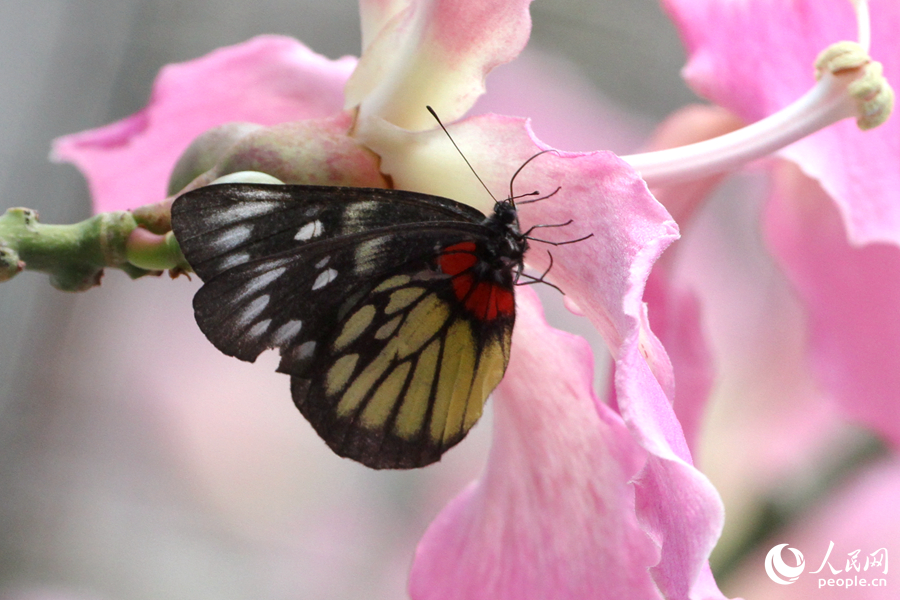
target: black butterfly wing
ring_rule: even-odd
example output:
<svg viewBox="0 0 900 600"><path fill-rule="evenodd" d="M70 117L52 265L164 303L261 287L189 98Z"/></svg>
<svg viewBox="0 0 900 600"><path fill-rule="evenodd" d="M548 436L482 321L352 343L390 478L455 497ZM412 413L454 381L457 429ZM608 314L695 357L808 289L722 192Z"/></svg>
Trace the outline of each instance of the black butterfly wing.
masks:
<svg viewBox="0 0 900 600"><path fill-rule="evenodd" d="M449 200L403 192L293 186L242 186L227 191L226 203L213 187L187 194L173 205L173 227L190 264L199 263L206 283L193 300L198 324L211 341L225 353L252 361L266 348L279 348L282 356L279 371L291 374L294 402L326 442L339 454L376 468L407 468L428 465L463 438L480 416L484 401L502 377L508 360L514 310L511 304L498 311L496 301L459 285L466 273L447 274L440 266L449 256L467 256L466 264L477 262L477 252L487 241L481 213ZM315 222L313 236L297 240L297 232ZM371 204L390 204L391 220ZM266 212L258 202L284 204ZM512 298L512 280L501 290Z"/></svg>
<svg viewBox="0 0 900 600"><path fill-rule="evenodd" d="M484 215L472 207L441 197L390 189L287 185L245 184L222 184L202 187L185 194L175 201L172 208L173 230L194 271L204 281L227 269L323 239L339 237L404 223L452 221L478 223L484 219Z"/></svg>

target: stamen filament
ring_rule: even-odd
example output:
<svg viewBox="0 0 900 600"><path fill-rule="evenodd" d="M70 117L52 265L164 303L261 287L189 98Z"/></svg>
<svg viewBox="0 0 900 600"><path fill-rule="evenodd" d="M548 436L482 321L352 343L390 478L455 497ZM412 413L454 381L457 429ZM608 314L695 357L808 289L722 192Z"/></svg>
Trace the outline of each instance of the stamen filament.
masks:
<svg viewBox="0 0 900 600"><path fill-rule="evenodd" d="M703 178L733 169L751 161L768 155L819 130L847 117L856 117L858 127L863 130L874 128L886 121L893 109L894 92L883 76L881 64L872 60L861 46L854 42L845 41L833 44L821 52L815 63L817 83L809 92L787 107L757 122L727 134L697 143L665 150L622 157L638 171L649 186L660 186ZM860 23L867 22L867 13L860 17Z"/></svg>
<svg viewBox="0 0 900 600"><path fill-rule="evenodd" d="M857 42L868 55L870 50L871 40L871 30L868 4L867 0L850 0L853 5L856 12L858 34L857 35L858 39Z"/></svg>
<svg viewBox="0 0 900 600"><path fill-rule="evenodd" d="M810 91L786 108L750 125L724 135L697 143L675 148L627 156L622 158L636 169L650 186L659 186L697 179L733 169L753 160L766 156L839 120L856 115L856 106L847 93L846 84L839 82L835 76L827 72Z"/></svg>
<svg viewBox="0 0 900 600"><path fill-rule="evenodd" d="M881 65L868 57L871 38L870 19L867 0L850 0L856 13L858 42L839 42L822 51L816 63L818 83L802 97L787 107L757 122L727 134L701 142L671 149L622 157L636 169L650 186L659 186L698 179L730 170L756 159L766 156L831 124L848 117L856 117L859 129L870 129L884 122L893 110L894 92L882 75Z"/></svg>

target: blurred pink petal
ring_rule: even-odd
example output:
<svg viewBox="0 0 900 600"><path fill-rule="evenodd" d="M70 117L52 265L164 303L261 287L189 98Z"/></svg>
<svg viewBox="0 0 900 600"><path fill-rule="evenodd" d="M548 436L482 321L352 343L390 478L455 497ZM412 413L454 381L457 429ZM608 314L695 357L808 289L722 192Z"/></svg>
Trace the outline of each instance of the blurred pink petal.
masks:
<svg viewBox="0 0 900 600"><path fill-rule="evenodd" d="M875 465L858 475L822 506L804 515L795 525L784 531L760 552L748 558L745 568L735 577L734 586L744 591L747 598L764 598L768 600L806 600L812 598L827 600L895 600L897 596L895 558L900 552L900 513L896 509L900 499L900 462L894 460ZM763 568L765 555L773 545L784 543L803 552L805 569L791 585L778 585L767 577ZM867 557L877 558L880 549L886 550L888 566L865 565ZM859 579L868 583L873 579L885 579L887 584L882 586L858 585ZM857 585L837 585L837 579L845 579L849 576ZM822 571L815 573L828 555L828 560ZM850 555L856 552L857 570ZM832 573L829 564L840 573ZM828 554L829 545L833 542L832 552ZM790 555L784 547L784 555Z"/></svg>
<svg viewBox="0 0 900 600"><path fill-rule="evenodd" d="M767 239L799 293L809 315L811 357L817 374L847 414L879 432L900 447L900 421L897 417L897 406L900 399L900 248L890 243L871 243L859 249L851 244L839 215L820 186L794 169L784 168L778 171L777 184L765 214L765 224Z"/></svg>
<svg viewBox="0 0 900 600"><path fill-rule="evenodd" d="M634 510L634 488L629 484L645 460L645 453L632 439L619 415L595 399L592 389L593 362L590 349L582 339L552 329L545 324L536 296L529 290L520 289L510 369L494 396L494 438L485 474L442 511L420 543L410 582L411 595L415 600L436 599L576 599L660 598L647 569L658 561L658 551L638 522Z"/></svg>
<svg viewBox="0 0 900 600"><path fill-rule="evenodd" d="M812 66L818 53L836 41L856 39L856 20L848 0L822 0L722 2L718 0L664 0L678 26L691 56L683 75L697 92L750 122L777 111L805 93L813 84ZM805 173L818 181L839 208L846 223L848 235L854 246L876 241L900 243L900 119L894 117L880 127L861 133L852 120L844 120L784 149L780 154L799 164ZM884 74L889 81L900 82L900 49L896 40L900 24L900 4L893 0L871 0L872 30L871 57L884 63Z"/></svg>
<svg viewBox="0 0 900 600"><path fill-rule="evenodd" d="M355 59L349 57L333 61L314 53L294 39L276 36L260 36L242 44L220 49L198 59L168 66L159 73L147 108L123 120L100 128L60 138L54 143L53 158L74 163L87 176L96 212L127 209L159 201L166 197L166 182L179 156L199 134L229 121L246 121L268 125L287 121L329 116L340 111L344 102L342 88L355 65Z"/></svg>
<svg viewBox="0 0 900 600"><path fill-rule="evenodd" d="M684 146L724 135L743 126L743 122L727 110L715 105L687 105L670 115L655 130L647 145L646 151L660 150ZM663 204L684 233L689 224L695 210L700 207L709 194L728 174L722 173L704 178L666 186L651 190L658 201Z"/></svg>
<svg viewBox="0 0 900 600"><path fill-rule="evenodd" d="M673 271L681 253L683 244L669 250L654 267L644 295L653 332L657 334L668 352L675 378L673 406L692 452L696 450L708 398L715 378L712 351L705 337L702 324L703 309L702 302L694 288L689 283L681 281ZM741 126L740 121L725 109L713 106L690 105L672 114L659 126L648 144L648 150L662 149L686 145L727 133ZM727 174L720 174L703 179L663 187L653 192L655 196L673 216L683 233L690 231L694 213Z"/></svg>
<svg viewBox="0 0 900 600"><path fill-rule="evenodd" d="M490 72L490 92L481 96L470 112L469 116L492 113L513 116L527 116L536 135L549 145L571 151L590 151L600 148L613 151L620 155L636 151L644 142L652 127L649 121L621 107L613 100L605 96L573 62L539 48L527 47L516 59Z"/></svg>
<svg viewBox="0 0 900 600"><path fill-rule="evenodd" d="M668 352L674 374L674 390L673 407L690 448L695 453L708 397L713 385L714 373L711 351L704 336L701 320L702 310L700 300L690 288L673 280L664 270L657 267L653 270L643 298L648 305L651 328Z"/></svg>
<svg viewBox="0 0 900 600"><path fill-rule="evenodd" d="M463 116L484 91L484 78L491 69L516 57L527 42L532 27L528 8L531 0L506 0L491 2L479 0L414 0L384 24L378 34L368 45L347 87L347 108L361 105L361 118L379 117L408 130L432 129L434 120L423 108L430 104L445 122L452 122Z"/></svg>
<svg viewBox="0 0 900 600"><path fill-rule="evenodd" d="M783 170L765 218L769 245L799 290L808 311L812 330L809 350L820 380L848 414L872 427L896 443L900 440L900 424L891 415L899 391L900 314L897 310L900 230L900 121L896 117L874 130L862 132L848 119L784 149L780 154L796 163L813 181ZM748 3L667 0L667 6L675 15L692 56L684 75L698 91L748 120L757 120L800 96L811 84L810 66L818 52L833 42L857 37L851 3L841 0L804 0L790 4L760 0ZM900 4L886 0L870 1L872 20L872 56L884 61L887 79L900 80L900 55L896 34L900 26ZM830 198L837 213L825 202Z"/></svg>

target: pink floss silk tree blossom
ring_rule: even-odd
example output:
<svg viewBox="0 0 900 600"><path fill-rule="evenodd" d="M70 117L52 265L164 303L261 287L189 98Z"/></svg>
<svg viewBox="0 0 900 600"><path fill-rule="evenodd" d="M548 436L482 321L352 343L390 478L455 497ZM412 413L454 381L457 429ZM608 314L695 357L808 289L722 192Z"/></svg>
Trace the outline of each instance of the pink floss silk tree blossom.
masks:
<svg viewBox="0 0 900 600"><path fill-rule="evenodd" d="M518 293L519 316L509 369L495 396L495 440L485 474L439 515L417 550L410 583L412 598L721 598L706 561L722 527L722 504L708 481L693 465L684 434L671 406L675 383L668 357L649 327L642 297L650 269L678 232L672 219L650 194L634 168L608 152L568 153L559 151L535 159L516 182L520 189L561 190L554 197L521 210L522 226L573 221L565 235L595 234L589 240L555 250L551 278L600 330L616 362L614 406L599 402L590 389L590 354L580 340L548 329L533 294ZM504 189L516 168L545 146L534 137L524 119L491 115L460 120L483 90L483 78L492 67L515 58L527 41L530 25L527 1L499 2L361 2L364 55L358 60L327 61L291 39L268 36L217 51L196 61L168 67L159 76L148 108L123 122L57 140L56 157L76 163L88 177L97 210L143 207L163 200L163 175L174 167L169 193L204 185L220 178L363 186L392 186L456 198L486 210L490 202L423 108L433 105L490 189ZM147 222L152 235L166 233L164 200ZM652 184L657 157L629 159ZM550 264L545 251L531 251L527 262L540 272ZM783 140L757 151L764 155L788 143ZM729 167L749 160L744 152Z"/></svg>
<svg viewBox="0 0 900 600"><path fill-rule="evenodd" d="M900 424L896 417L898 352L896 212L900 171L900 122L893 118L877 128L861 133L849 122L840 123L778 152L779 160L766 161L769 199L758 215L745 210L737 216L758 220L763 242L789 283L783 288L795 296L777 300L761 318L761 329L771 326L771 334L751 337L749 345L728 332L740 318L734 306L715 301L723 288L734 284L721 281L725 263L710 278L696 254L681 257L682 281L703 297L703 319L712 340L718 342L713 360L739 376L755 376L756 396L751 392L741 398L745 403L770 404L769 411L740 407L738 415L724 444L707 447L720 467L703 462L722 491L729 509L739 511L753 493L778 494L778 483L793 496L802 485L794 479L784 482L801 457L816 456L815 469L826 469L821 460L847 439L840 418L865 426L895 448ZM900 56L895 39L900 16L896 2L855 3L862 14L855 32L851 3L838 2L756 3L739 6L710 2L667 2L691 54L685 74L692 87L746 122L784 105L799 94L808 75L808 62L828 41L857 38L861 47L884 61L884 73L890 81L900 75ZM855 522L854 531L868 531L868 544L891 545L891 521L884 512L861 513L874 504L861 498L855 515L844 502L844 516L813 535L810 529L825 522L805 519L779 536L793 544L808 551L824 552L827 542L798 546L807 540L828 536L847 552L861 535L850 535L845 523ZM688 218L678 218L687 243L714 253L709 231L727 236L733 221L713 230L706 219L697 239ZM681 378L677 358L692 350L658 329L676 365L676 378ZM744 294L764 295L766 280L745 269ZM677 202L695 208L703 203L704 193L684 194ZM732 588L746 590L749 569L744 569ZM657 189L655 195L669 207L673 190ZM718 405L727 403L720 390L735 383L719 378ZM781 597L805 597L800 587L780 592ZM792 319L788 327L779 332L779 321L787 315ZM696 372L698 361L687 361L685 372ZM732 527L726 533L724 548L736 537ZM755 16L761 11L774 17L761 23ZM886 477L895 472L891 468L875 470ZM859 590L861 597L876 597L871 591ZM703 396L692 411L702 411ZM748 459L729 466L736 456ZM885 481L881 488L890 489L895 483ZM726 342L739 339L740 348ZM745 448L756 448L748 457Z"/></svg>
<svg viewBox="0 0 900 600"><path fill-rule="evenodd" d="M764 222L767 243L800 294L810 320L809 355L822 384L848 416L871 427L895 444L900 437L900 421L893 417L900 383L897 364L900 316L896 309L897 245L900 234L900 123L895 119L862 135L851 121L844 121L786 147L777 154L799 166L804 175L782 168L775 172L772 196L765 211ZM894 36L900 23L900 8L895 2L874 0L871 4L872 26L863 14L858 34L854 29L853 6L845 0L786 3L761 1L738 4L712 1L690 2L671 0L663 2L678 24L691 56L683 74L695 90L750 123L789 104L806 90L810 63L827 44L858 37L861 50L883 58L886 79L900 77L900 58ZM689 203L698 203L703 196L695 194ZM851 46L843 56L852 56L855 51ZM862 1L859 10L869 7Z"/></svg>

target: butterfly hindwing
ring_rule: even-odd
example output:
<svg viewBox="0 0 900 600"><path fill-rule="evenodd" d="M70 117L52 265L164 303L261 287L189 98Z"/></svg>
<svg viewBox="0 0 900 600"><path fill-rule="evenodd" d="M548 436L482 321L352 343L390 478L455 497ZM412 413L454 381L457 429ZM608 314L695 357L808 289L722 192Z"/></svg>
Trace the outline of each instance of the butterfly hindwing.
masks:
<svg viewBox="0 0 900 600"><path fill-rule="evenodd" d="M486 323L475 317L457 300L451 279L435 280L430 271L389 276L356 303L324 342L306 376L292 376L292 389L296 405L335 452L376 468L406 468L422 466L438 460L443 452L461 440L481 415L484 401L503 375L509 356L509 346L514 314L501 315Z"/></svg>
<svg viewBox="0 0 900 600"><path fill-rule="evenodd" d="M507 363L514 316L511 272L487 284L472 276L480 257L492 241L482 214L464 205L438 197L386 190L236 184L201 188L178 199L173 207L173 227L187 259L205 282L194 301L196 320L209 339L223 352L250 362L268 348L279 348L282 357L279 371L291 374L294 402L326 442L338 453L376 468L410 468L435 462L445 450L462 439L480 415L485 398L501 379Z"/></svg>

